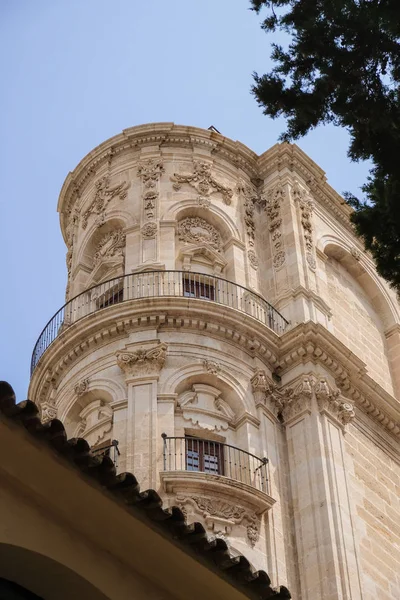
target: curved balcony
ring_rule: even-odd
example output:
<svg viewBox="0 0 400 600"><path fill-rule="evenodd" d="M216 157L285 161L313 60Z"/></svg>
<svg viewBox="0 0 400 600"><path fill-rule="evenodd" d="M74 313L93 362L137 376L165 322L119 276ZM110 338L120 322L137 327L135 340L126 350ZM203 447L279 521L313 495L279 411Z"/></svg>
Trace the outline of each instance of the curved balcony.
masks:
<svg viewBox="0 0 400 600"><path fill-rule="evenodd" d="M31 375L43 354L60 333L67 327L84 317L118 303L130 301L137 299L163 297L183 297L204 300L229 307L251 316L278 334L282 334L288 324L287 320L271 305L259 295L239 285L221 278L203 274L184 271L151 271L140 273L130 274L113 279L97 285L80 294L65 304L49 321L39 336L33 351L31 363Z"/></svg>

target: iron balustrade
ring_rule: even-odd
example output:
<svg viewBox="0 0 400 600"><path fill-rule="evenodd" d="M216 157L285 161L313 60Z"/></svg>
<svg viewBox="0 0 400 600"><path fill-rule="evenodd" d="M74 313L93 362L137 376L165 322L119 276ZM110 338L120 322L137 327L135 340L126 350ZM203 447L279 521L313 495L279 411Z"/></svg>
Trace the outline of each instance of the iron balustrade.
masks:
<svg viewBox="0 0 400 600"><path fill-rule="evenodd" d="M268 492L267 464L268 458L260 458L240 448L216 441L189 437L172 437L162 434L164 444L163 451L163 465L164 471L186 471L207 473L226 477L251 486L266 493Z"/></svg>
<svg viewBox="0 0 400 600"><path fill-rule="evenodd" d="M31 375L40 358L50 345L63 330L80 319L112 305L136 299L166 297L182 297L205 300L233 308L253 317L277 333L282 334L289 323L275 308L259 295L235 283L214 276L184 271L149 271L149 272L130 274L112 279L92 287L78 295L65 304L49 321L39 336L33 351L31 363Z"/></svg>
<svg viewBox="0 0 400 600"><path fill-rule="evenodd" d="M119 443L117 440L113 440L110 444L105 445L101 445L98 447L91 447L91 453L95 456L106 456L110 457L113 462L115 467L118 468L118 457L120 456L120 452L118 447Z"/></svg>

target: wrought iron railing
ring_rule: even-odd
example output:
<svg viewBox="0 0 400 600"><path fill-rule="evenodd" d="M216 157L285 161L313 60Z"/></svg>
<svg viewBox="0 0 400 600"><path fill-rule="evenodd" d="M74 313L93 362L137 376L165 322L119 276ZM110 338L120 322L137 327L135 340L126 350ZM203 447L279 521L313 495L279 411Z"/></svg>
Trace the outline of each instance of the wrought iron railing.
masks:
<svg viewBox="0 0 400 600"><path fill-rule="evenodd" d="M117 440L112 440L111 444L103 445L96 447L91 447L91 451L94 456L106 456L110 457L114 464L117 469L118 465L118 457L120 456L120 452L118 447L119 443Z"/></svg>
<svg viewBox="0 0 400 600"><path fill-rule="evenodd" d="M287 320L270 304L263 298L257 294L239 285L221 278L203 274L183 271L153 271L141 273L130 274L113 279L97 285L76 296L64 305L49 321L39 336L33 351L31 363L31 374L41 356L50 345L65 328L82 318L112 305L136 299L162 297L184 297L205 300L228 306L253 317L277 333L282 334L288 324Z"/></svg>
<svg viewBox="0 0 400 600"><path fill-rule="evenodd" d="M171 437L161 434L164 442L163 453L163 465L164 471L179 471L202 472L226 477L251 486L267 494L268 488L267 467L268 459L258 457L248 452L234 446L219 442L191 437Z"/></svg>

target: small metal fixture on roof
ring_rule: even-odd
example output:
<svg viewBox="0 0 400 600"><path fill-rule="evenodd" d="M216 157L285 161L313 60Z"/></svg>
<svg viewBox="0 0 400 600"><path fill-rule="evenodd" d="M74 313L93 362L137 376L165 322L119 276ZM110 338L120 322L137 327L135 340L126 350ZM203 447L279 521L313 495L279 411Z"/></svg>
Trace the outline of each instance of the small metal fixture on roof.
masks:
<svg viewBox="0 0 400 600"><path fill-rule="evenodd" d="M221 134L221 133L215 126L211 125L208 129L208 130Z"/></svg>

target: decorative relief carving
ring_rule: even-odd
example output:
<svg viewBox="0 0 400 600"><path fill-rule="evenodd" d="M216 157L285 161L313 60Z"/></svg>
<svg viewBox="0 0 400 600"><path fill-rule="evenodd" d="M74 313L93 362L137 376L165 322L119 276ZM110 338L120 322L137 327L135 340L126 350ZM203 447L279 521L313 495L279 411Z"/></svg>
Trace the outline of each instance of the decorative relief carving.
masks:
<svg viewBox="0 0 400 600"><path fill-rule="evenodd" d="M82 228L86 229L90 215L93 214L101 215L100 222L100 226L104 221L104 213L107 205L114 197L118 196L121 200L126 198L130 184L125 181L119 184L110 187L110 176L105 176L96 182L96 189L93 201L83 215L82 220Z"/></svg>
<svg viewBox="0 0 400 600"><path fill-rule="evenodd" d="M313 387L320 411L325 410L329 412L345 425L354 419L355 413L353 404L347 401L341 401L340 396L340 390L335 390L330 387L325 379L318 379Z"/></svg>
<svg viewBox="0 0 400 600"><path fill-rule="evenodd" d="M161 160L149 159L149 160L138 164L137 175L142 179L144 189L143 198L143 202L144 212L147 219L153 219L156 215L156 203L160 193L156 190L157 184L164 170L163 163Z"/></svg>
<svg viewBox="0 0 400 600"><path fill-rule="evenodd" d="M161 175L165 171L162 160L158 159L151 159L139 163L137 171L138 176L142 179L145 188L151 189L155 188L159 179Z"/></svg>
<svg viewBox="0 0 400 600"><path fill-rule="evenodd" d="M204 368L208 373L216 375L221 371L221 366L215 361L213 361L205 359L203 363Z"/></svg>
<svg viewBox="0 0 400 600"><path fill-rule="evenodd" d="M180 410L184 419L191 422L194 425L206 430L216 431L227 430L235 415L229 404L220 397L221 391L214 387L206 384L193 384L192 389L181 394L178 399L178 410Z"/></svg>
<svg viewBox="0 0 400 600"><path fill-rule="evenodd" d="M181 509L184 509L187 504L191 505L197 513L201 513L208 527L214 531L217 535L224 536L229 535L233 525L238 525L247 521L246 531L249 542L253 548L259 538L260 532L261 519L252 511L247 511L244 507L233 504L218 498L210 498L202 496L194 495L192 496L178 496L175 501Z"/></svg>
<svg viewBox="0 0 400 600"><path fill-rule="evenodd" d="M248 258L250 263L254 269L257 269L259 265L259 262L254 250L249 250L248 253Z"/></svg>
<svg viewBox="0 0 400 600"><path fill-rule="evenodd" d="M75 385L74 390L75 394L79 397L81 396L88 391L89 385L89 379L87 378L88 379L84 379L77 384Z"/></svg>
<svg viewBox="0 0 400 600"><path fill-rule="evenodd" d="M152 239L156 237L157 231L157 223L153 221L150 221L143 226L141 231L144 239Z"/></svg>
<svg viewBox="0 0 400 600"><path fill-rule="evenodd" d="M202 207L207 209L210 207L211 203L210 199L206 197L202 196L198 196L197 201L198 205Z"/></svg>
<svg viewBox="0 0 400 600"><path fill-rule="evenodd" d="M268 392L271 382L267 376L264 370L257 368L255 373L253 377L252 377L250 381L253 393L258 392Z"/></svg>
<svg viewBox="0 0 400 600"><path fill-rule="evenodd" d="M195 161L194 164L194 170L192 174L184 174L176 173L170 178L173 183L173 188L177 191L181 189L182 184L186 183L196 189L201 196L206 197L215 192L221 193L224 203L230 206L233 193L232 189L219 183L212 175L211 170L211 165L205 162Z"/></svg>
<svg viewBox="0 0 400 600"><path fill-rule="evenodd" d="M248 242L250 246L254 246L255 229L254 216L255 204L258 200L258 196L254 188L243 180L241 180L238 185L237 188L238 193L244 198L244 206L245 212L244 219L246 227L246 231Z"/></svg>
<svg viewBox="0 0 400 600"><path fill-rule="evenodd" d="M351 255L358 261L361 259L361 253L357 248L353 246L350 250Z"/></svg>
<svg viewBox="0 0 400 600"><path fill-rule="evenodd" d="M284 247L282 226L281 205L285 197L285 188L279 184L267 191L267 196L265 200L265 206L269 221L269 229L272 243L273 265L276 271L284 265L286 258Z"/></svg>
<svg viewBox="0 0 400 600"><path fill-rule="evenodd" d="M306 259L309 266L312 270L316 270L316 262L313 238L312 214L314 207L314 203L305 190L300 187L299 183L295 180L293 188L293 194L294 200L298 202L301 213L301 222L303 229L303 234L306 250Z"/></svg>
<svg viewBox="0 0 400 600"><path fill-rule="evenodd" d="M117 363L126 376L157 375L164 365L167 351L167 344L161 342L159 345L150 349L143 348L132 351L124 351L116 353Z"/></svg>
<svg viewBox="0 0 400 600"><path fill-rule="evenodd" d="M41 403L40 408L41 419L42 423L45 423L57 418L57 408L53 400L46 400Z"/></svg>
<svg viewBox="0 0 400 600"><path fill-rule="evenodd" d="M222 241L221 236L217 229L214 227L204 219L197 217L187 217L178 222L178 232L179 240L187 243L198 244L205 244L213 248L219 252L221 252L222 246Z"/></svg>
<svg viewBox="0 0 400 600"><path fill-rule="evenodd" d="M97 245L93 259L94 265L96 265L103 260L113 258L124 255L126 235L122 229L111 231L105 234Z"/></svg>

